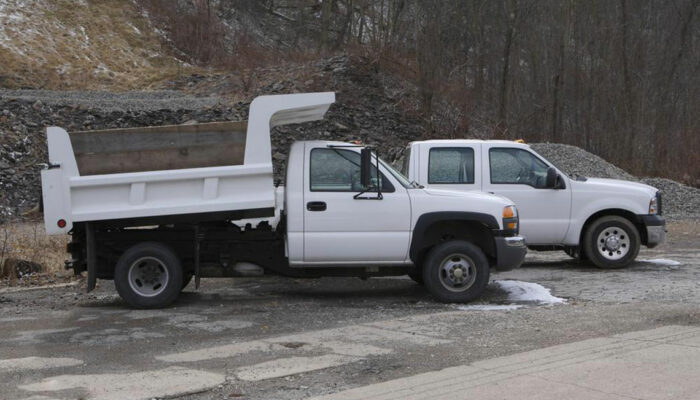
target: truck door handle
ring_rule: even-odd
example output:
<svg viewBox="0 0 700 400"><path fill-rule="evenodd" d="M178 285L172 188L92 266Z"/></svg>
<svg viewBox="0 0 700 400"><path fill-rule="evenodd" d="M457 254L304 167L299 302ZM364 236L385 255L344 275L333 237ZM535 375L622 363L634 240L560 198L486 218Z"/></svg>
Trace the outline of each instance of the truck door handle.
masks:
<svg viewBox="0 0 700 400"><path fill-rule="evenodd" d="M328 208L327 207L326 203L321 201L313 201L307 203L307 210L310 211L324 211Z"/></svg>

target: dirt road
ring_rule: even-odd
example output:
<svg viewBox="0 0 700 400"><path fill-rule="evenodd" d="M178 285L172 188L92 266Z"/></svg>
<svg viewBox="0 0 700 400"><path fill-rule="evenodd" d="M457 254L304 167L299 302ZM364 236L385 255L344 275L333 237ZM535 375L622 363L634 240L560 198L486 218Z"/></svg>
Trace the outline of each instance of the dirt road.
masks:
<svg viewBox="0 0 700 400"><path fill-rule="evenodd" d="M625 270L603 271L572 260L563 253L531 253L522 269L492 275L493 281L482 300L467 307L434 303L424 289L406 277L366 280L345 278L298 280L277 277L229 280L204 280L199 292L189 287L172 309L141 311L127 309L107 280L93 293L84 295L81 285L26 291L0 292L0 399L146 399L172 396L189 399L298 399L335 394L333 398L353 398L349 389L378 394L418 382L429 386L446 374L453 379L465 379L470 370L532 355L539 360L552 354L571 354L556 345L586 347L581 343L592 343L604 350L607 342L588 342L591 338L612 343L643 337L663 341L670 337L699 335L700 319L700 230L696 221L671 224L668 243L656 249L641 251L640 261ZM539 283L567 303L554 305L512 300L499 282L507 280ZM691 357L690 373L700 371L700 358L685 350L678 357ZM483 391L494 385L489 381L473 385ZM597 398L607 398L605 388L596 388Z"/></svg>

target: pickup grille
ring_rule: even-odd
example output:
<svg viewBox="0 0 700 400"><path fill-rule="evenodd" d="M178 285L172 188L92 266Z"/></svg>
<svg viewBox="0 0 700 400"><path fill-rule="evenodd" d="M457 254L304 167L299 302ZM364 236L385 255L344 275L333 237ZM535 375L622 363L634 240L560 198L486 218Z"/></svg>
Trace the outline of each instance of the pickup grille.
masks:
<svg viewBox="0 0 700 400"><path fill-rule="evenodd" d="M657 208L657 215L662 215L662 196L659 190L656 192Z"/></svg>

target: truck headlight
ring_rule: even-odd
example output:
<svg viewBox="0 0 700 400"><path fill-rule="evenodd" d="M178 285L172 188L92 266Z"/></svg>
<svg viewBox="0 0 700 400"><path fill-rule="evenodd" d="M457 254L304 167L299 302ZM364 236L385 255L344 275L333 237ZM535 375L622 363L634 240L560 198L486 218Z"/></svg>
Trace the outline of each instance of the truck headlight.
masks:
<svg viewBox="0 0 700 400"><path fill-rule="evenodd" d="M502 217L503 215L503 228L506 233L514 235L517 235L519 228L519 220L516 206L511 206L504 207Z"/></svg>
<svg viewBox="0 0 700 400"><path fill-rule="evenodd" d="M650 199L648 214L657 214L658 210L659 212L658 205L657 196L655 196Z"/></svg>

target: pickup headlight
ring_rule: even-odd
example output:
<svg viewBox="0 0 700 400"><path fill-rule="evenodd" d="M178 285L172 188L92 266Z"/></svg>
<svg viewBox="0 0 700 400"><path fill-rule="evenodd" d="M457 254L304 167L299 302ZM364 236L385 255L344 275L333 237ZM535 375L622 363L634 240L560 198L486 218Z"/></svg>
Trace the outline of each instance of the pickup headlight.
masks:
<svg viewBox="0 0 700 400"><path fill-rule="evenodd" d="M519 228L519 220L517 208L513 205L504 207L503 212L503 229L506 234L513 236L518 234Z"/></svg>
<svg viewBox="0 0 700 400"><path fill-rule="evenodd" d="M648 214L657 214L659 210L658 205L658 200L657 196L655 196L650 199Z"/></svg>

